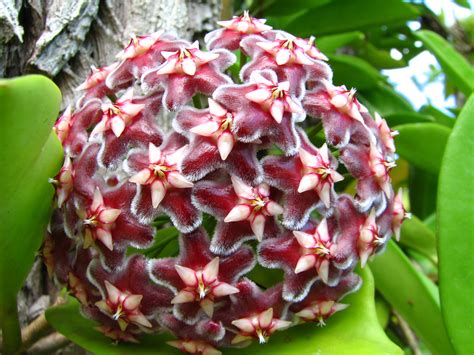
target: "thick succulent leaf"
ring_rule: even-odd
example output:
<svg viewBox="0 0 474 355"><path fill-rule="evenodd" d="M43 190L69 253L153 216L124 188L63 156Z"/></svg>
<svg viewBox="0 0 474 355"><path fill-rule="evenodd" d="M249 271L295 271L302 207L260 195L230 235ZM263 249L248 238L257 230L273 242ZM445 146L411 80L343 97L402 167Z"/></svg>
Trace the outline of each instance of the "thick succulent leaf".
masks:
<svg viewBox="0 0 474 355"><path fill-rule="evenodd" d="M59 332L76 344L89 351L96 354L180 354L179 351L167 345L165 342L173 338L169 333L165 333L152 335L146 335L140 338L140 344L128 343L115 344L113 340L103 335L98 331L94 329L98 324L91 320L85 318L80 315L79 304L75 299L69 298L67 304L51 308L47 310L46 315L47 321Z"/></svg>
<svg viewBox="0 0 474 355"><path fill-rule="evenodd" d="M54 190L48 182L48 178L54 176L61 166L62 150L59 140L52 131L52 127L58 114L61 97L59 90L54 83L45 77L33 75L9 80L0 80L0 106L2 111L0 121L0 139L2 146L0 153L0 165L2 169L0 176L0 202L0 318L6 319L8 315L4 314L10 300L14 300L33 263L37 251L41 243L44 231L48 222Z"/></svg>
<svg viewBox="0 0 474 355"><path fill-rule="evenodd" d="M349 87L354 87L362 90L365 89L371 89L376 87L377 83L383 79L383 78L380 74L374 67L364 60L353 56L345 55L329 55L331 66L334 71L334 82L338 85L345 85Z"/></svg>
<svg viewBox="0 0 474 355"><path fill-rule="evenodd" d="M418 112L413 112L407 111L409 112L400 112L392 113L389 115L384 116L384 117L391 128L398 125L414 123L433 122L435 121L434 118L426 114L416 113Z"/></svg>
<svg viewBox="0 0 474 355"><path fill-rule="evenodd" d="M474 261L472 255L474 248L474 206L472 200L474 193L474 163L472 155L474 148L474 142L472 134L474 130L474 96L472 94L459 116L447 144L440 175L437 212L439 239L439 254L440 264L439 271L441 299L444 320L454 347L459 354L474 353L474 341L472 335L474 327L474 307L472 307L472 296L474 292Z"/></svg>
<svg viewBox="0 0 474 355"><path fill-rule="evenodd" d="M435 55L446 75L466 96L472 93L474 89L474 70L467 60L458 52L447 41L437 34L428 30L422 30L415 33L415 36L421 40L427 49L431 51Z"/></svg>
<svg viewBox="0 0 474 355"><path fill-rule="evenodd" d="M365 37L363 33L358 31L354 31L350 32L318 37L316 44L319 50L325 54L329 53L333 53L341 47L356 43L362 41Z"/></svg>
<svg viewBox="0 0 474 355"><path fill-rule="evenodd" d="M437 194L433 191L437 191L438 181L438 175L417 168L410 164L409 169L409 177L408 182L410 201L410 211L415 215L421 219L423 219L435 212L436 208Z"/></svg>
<svg viewBox="0 0 474 355"><path fill-rule="evenodd" d="M394 127L393 129L398 130L400 134L396 139L397 153L402 157L415 166L431 173L438 174L440 167L445 147L451 130L445 126L440 125L436 123L413 123Z"/></svg>
<svg viewBox="0 0 474 355"><path fill-rule="evenodd" d="M359 98L361 95L365 105L372 111L376 111L384 117L390 114L406 111L410 112L414 111L412 106L406 99L396 92L389 86L382 82L379 82L376 88L369 90L363 90L359 91Z"/></svg>
<svg viewBox="0 0 474 355"><path fill-rule="evenodd" d="M400 236L400 244L410 248L422 254L428 258L434 263L436 264L438 260L437 254L436 239L434 232L429 229L426 225L415 216L410 219L405 221L402 226Z"/></svg>
<svg viewBox="0 0 474 355"><path fill-rule="evenodd" d="M436 354L454 354L453 350L443 323L439 301L438 290L434 283L423 274L415 269L411 262L394 242L390 241L385 252L375 258L370 264L374 277L377 289L390 304L394 307L431 351Z"/></svg>
<svg viewBox="0 0 474 355"><path fill-rule="evenodd" d="M349 308L336 314L327 320L327 326L322 328L313 323L303 324L290 329L273 334L268 344L263 346L255 343L244 350L226 350L225 354L239 354L243 353L252 354L342 354L402 354L401 350L388 339L379 323L375 309L374 294L374 282L370 269L366 268L360 271L360 275L363 279L363 286L358 292L344 299L343 303L351 304Z"/></svg>
<svg viewBox="0 0 474 355"><path fill-rule="evenodd" d="M394 23L401 23L410 19L416 18L418 14L414 7L397 0L387 0L382 2L375 0L354 0L350 1L334 1L319 7L313 11L310 9L294 19L285 29L300 36L320 35L327 34L344 32L363 29L381 25L386 25Z"/></svg>

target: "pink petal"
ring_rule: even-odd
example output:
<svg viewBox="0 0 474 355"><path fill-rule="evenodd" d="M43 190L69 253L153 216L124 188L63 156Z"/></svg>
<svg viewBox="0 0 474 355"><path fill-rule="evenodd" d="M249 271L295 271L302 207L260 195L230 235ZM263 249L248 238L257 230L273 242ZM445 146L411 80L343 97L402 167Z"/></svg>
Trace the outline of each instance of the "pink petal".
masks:
<svg viewBox="0 0 474 355"><path fill-rule="evenodd" d="M315 241L313 235L304 232L298 231L293 231L293 233L296 238L298 242L302 247L307 248L309 249L314 247L315 245Z"/></svg>
<svg viewBox="0 0 474 355"><path fill-rule="evenodd" d="M251 210L249 206L247 205L237 205L228 213L224 220L225 223L241 221L246 219L250 216Z"/></svg>
<svg viewBox="0 0 474 355"><path fill-rule="evenodd" d="M110 281L105 280L105 284L107 292L107 298L110 302L114 304L118 303L119 298L122 293L119 289L109 282Z"/></svg>
<svg viewBox="0 0 474 355"><path fill-rule="evenodd" d="M179 164L184 157L187 151L188 147L188 145L186 144L173 152L173 153L166 155L166 162L170 165Z"/></svg>
<svg viewBox="0 0 474 355"><path fill-rule="evenodd" d="M327 284L328 283L329 269L329 261L327 260L323 260L317 269L319 277L320 277L323 282Z"/></svg>
<svg viewBox="0 0 474 355"><path fill-rule="evenodd" d="M270 113L277 123L281 123L283 117L284 109L284 102L283 104L282 100L276 99L278 100L274 100L270 108Z"/></svg>
<svg viewBox="0 0 474 355"><path fill-rule="evenodd" d="M197 280L195 271L189 268L178 265L175 265L175 268L183 282L184 282L186 286L195 287L197 284Z"/></svg>
<svg viewBox="0 0 474 355"><path fill-rule="evenodd" d="M282 329L285 329L289 327L292 323L291 321L286 321L278 319L275 319L273 323L272 330L274 331Z"/></svg>
<svg viewBox="0 0 474 355"><path fill-rule="evenodd" d="M300 257L295 268L294 272L297 273L297 274L310 269L314 267L316 262L316 257L313 255L306 255L301 257Z"/></svg>
<svg viewBox="0 0 474 355"><path fill-rule="evenodd" d="M143 295L137 295L133 294L125 298L123 305L125 309L130 311L134 310L139 307L140 304L143 298Z"/></svg>
<svg viewBox="0 0 474 355"><path fill-rule="evenodd" d="M167 59L173 55L178 54L179 51L161 51L160 54L166 59Z"/></svg>
<svg viewBox="0 0 474 355"><path fill-rule="evenodd" d="M148 155L150 164L151 163L157 163L161 160L162 154L161 150L152 143L150 141L149 146L149 150Z"/></svg>
<svg viewBox="0 0 474 355"><path fill-rule="evenodd" d="M254 197L254 193L252 187L251 187L247 185L241 180L235 176L231 176L232 183L235 193L240 197L242 197L246 199L253 199Z"/></svg>
<svg viewBox="0 0 474 355"><path fill-rule="evenodd" d="M219 257L215 257L217 258L212 259L204 268L202 272L203 280L207 283L211 283L215 281L219 272Z"/></svg>
<svg viewBox="0 0 474 355"><path fill-rule="evenodd" d="M259 324L261 328L265 329L269 327L272 321L273 317L273 308L270 308L259 314L258 319Z"/></svg>
<svg viewBox="0 0 474 355"><path fill-rule="evenodd" d="M296 61L298 64L307 65L314 65L314 63L304 52L300 50L297 50L293 53L295 53Z"/></svg>
<svg viewBox="0 0 474 355"><path fill-rule="evenodd" d="M278 83L278 89L284 91L289 91L290 87L290 82L288 81L285 81Z"/></svg>
<svg viewBox="0 0 474 355"><path fill-rule="evenodd" d="M338 94L331 98L330 102L336 107L339 108L341 108L347 105L348 103L347 94Z"/></svg>
<svg viewBox="0 0 474 355"><path fill-rule="evenodd" d="M304 175L300 181L298 188L298 193L302 193L311 190L315 188L319 182L319 177L315 174L312 173Z"/></svg>
<svg viewBox="0 0 474 355"><path fill-rule="evenodd" d="M276 63L279 65L284 65L288 63L291 57L291 54L289 50L287 49L282 49L278 51L275 57Z"/></svg>
<svg viewBox="0 0 474 355"><path fill-rule="evenodd" d="M209 98L208 97L209 111L210 112L212 116L213 115L217 117L221 117L225 116L228 111L215 101L213 99Z"/></svg>
<svg viewBox="0 0 474 355"><path fill-rule="evenodd" d="M327 222L326 218L324 218L319 224L316 231L322 241L325 242L329 241L329 236Z"/></svg>
<svg viewBox="0 0 474 355"><path fill-rule="evenodd" d="M213 293L215 297L221 297L240 292L238 288L232 286L226 283L220 282L217 286L212 289L212 293Z"/></svg>
<svg viewBox="0 0 474 355"><path fill-rule="evenodd" d="M193 302L195 301L195 294L189 291L183 290L179 292L178 293L171 301L172 304L177 304Z"/></svg>
<svg viewBox="0 0 474 355"><path fill-rule="evenodd" d="M182 68L185 73L193 77L196 72L196 64L193 60L189 58L185 58L182 62Z"/></svg>
<svg viewBox="0 0 474 355"><path fill-rule="evenodd" d="M200 305L201 307L208 317L212 318L214 311L214 302L211 300L206 298L206 299L201 300ZM204 351L203 354L205 353Z"/></svg>
<svg viewBox="0 0 474 355"><path fill-rule="evenodd" d="M264 229L266 220L265 216L261 215L259 215L255 217L251 223L251 228L253 232L257 238L258 241L261 241L263 238Z"/></svg>
<svg viewBox="0 0 474 355"><path fill-rule="evenodd" d="M191 132L195 134L208 137L213 135L218 129L219 131L219 124L214 121L210 121L196 126L190 129L190 133Z"/></svg>
<svg viewBox="0 0 474 355"><path fill-rule="evenodd" d="M250 319L244 318L242 319L240 319L232 321L232 324L241 330L246 333L252 333L256 330L255 329Z"/></svg>
<svg viewBox="0 0 474 355"><path fill-rule="evenodd" d="M278 43L276 42L256 42L256 45L261 48L265 50L266 51L271 53L273 49L277 46L278 46Z"/></svg>
<svg viewBox="0 0 474 355"><path fill-rule="evenodd" d="M273 201L271 201L266 204L266 209L271 216L282 214L284 210L282 206Z"/></svg>
<svg viewBox="0 0 474 355"><path fill-rule="evenodd" d="M99 219L102 223L107 223L105 224L112 223L118 218L118 217L121 213L121 210L119 209L108 208L106 209L105 209L100 212Z"/></svg>
<svg viewBox="0 0 474 355"><path fill-rule="evenodd" d="M118 117L119 116L114 116L111 120L111 128L116 137L120 137L124 130L126 125L122 118Z"/></svg>
<svg viewBox="0 0 474 355"><path fill-rule="evenodd" d="M102 196L98 187L97 186L94 192L93 203L92 201L91 209L92 211L96 211L99 207L103 205L104 203Z"/></svg>
<svg viewBox="0 0 474 355"><path fill-rule="evenodd" d="M228 132L223 132L219 137L217 141L217 145L221 159L226 160L232 150L234 146L235 142L234 138L232 134Z"/></svg>
<svg viewBox="0 0 474 355"><path fill-rule="evenodd" d="M188 180L181 174L178 172L174 172L174 171L169 173L167 177L170 184L175 187L180 188L189 188L193 186L194 184Z"/></svg>
<svg viewBox="0 0 474 355"><path fill-rule="evenodd" d="M131 315L128 317L130 321L134 323L145 327L150 328L153 326L144 315L140 313L141 314L137 314Z"/></svg>
<svg viewBox="0 0 474 355"><path fill-rule="evenodd" d="M97 239L101 241L109 250L113 250L113 243L112 236L110 231L102 228L98 228L96 231Z"/></svg>
<svg viewBox="0 0 474 355"><path fill-rule="evenodd" d="M258 89L245 94L245 97L249 100L257 103L261 103L271 98L271 94L270 90L266 89Z"/></svg>
<svg viewBox="0 0 474 355"><path fill-rule="evenodd" d="M318 168L319 162L316 156L308 152L302 148L300 148L299 151L299 156L301 161L305 166Z"/></svg>
<svg viewBox="0 0 474 355"><path fill-rule="evenodd" d="M156 75L164 75L171 74L176 72L176 68L178 61L176 58L174 58L167 61L160 66L156 72Z"/></svg>
<svg viewBox="0 0 474 355"><path fill-rule="evenodd" d="M166 193L166 189L165 188L161 181L157 180L158 181L153 182L151 186L151 190L152 204L153 208L157 208L163 199Z"/></svg>
<svg viewBox="0 0 474 355"><path fill-rule="evenodd" d="M321 187L318 190L318 194L320 198L323 202L325 206L329 208L330 206L330 195L331 187L329 183L323 183Z"/></svg>
<svg viewBox="0 0 474 355"><path fill-rule="evenodd" d="M130 182L142 185L146 184L149 179L151 176L151 171L148 169L144 169L133 175L129 180Z"/></svg>

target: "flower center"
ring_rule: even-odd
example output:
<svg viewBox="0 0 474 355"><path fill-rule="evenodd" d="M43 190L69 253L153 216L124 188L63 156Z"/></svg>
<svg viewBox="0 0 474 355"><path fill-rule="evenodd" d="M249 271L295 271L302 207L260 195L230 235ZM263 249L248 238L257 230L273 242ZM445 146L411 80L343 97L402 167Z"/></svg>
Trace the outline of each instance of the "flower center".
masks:
<svg viewBox="0 0 474 355"><path fill-rule="evenodd" d="M220 126L221 130L225 130L233 128L232 127L233 121L233 117L232 113L227 112L225 118L221 120L221 124Z"/></svg>
<svg viewBox="0 0 474 355"><path fill-rule="evenodd" d="M285 94L285 91L277 86L273 88L272 89L272 98L274 99L283 98Z"/></svg>
<svg viewBox="0 0 474 355"><path fill-rule="evenodd" d="M250 205L254 207L254 211L256 212L260 211L264 206L265 208L266 201L259 196L258 196L252 200Z"/></svg>

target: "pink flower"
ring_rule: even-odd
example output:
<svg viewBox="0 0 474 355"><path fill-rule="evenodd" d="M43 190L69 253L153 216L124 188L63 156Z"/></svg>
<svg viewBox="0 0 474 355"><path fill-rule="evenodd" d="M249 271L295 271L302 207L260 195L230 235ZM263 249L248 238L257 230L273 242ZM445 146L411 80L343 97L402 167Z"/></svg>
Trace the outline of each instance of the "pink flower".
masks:
<svg viewBox="0 0 474 355"><path fill-rule="evenodd" d="M259 343L262 344L267 342L271 334L278 330L285 329L291 325L291 322L278 319L273 317L273 308L270 308L260 313L248 317L239 319L232 321L233 325L239 328L239 332L231 342L235 344L254 338L258 339Z"/></svg>
<svg viewBox="0 0 474 355"><path fill-rule="evenodd" d="M281 123L284 112L303 114L304 112L301 106L297 101L293 99L289 93L290 85L289 81L282 82L278 82L273 78L270 80L261 75L256 73L252 78L251 81L258 85L255 90L251 91L244 96L248 99L260 105L265 110L269 111L271 115L277 123Z"/></svg>
<svg viewBox="0 0 474 355"><path fill-rule="evenodd" d="M165 92L163 100L166 107L170 110L177 110L185 104L197 93L209 95L219 86L231 83L231 79L222 72L235 62L235 56L231 53L225 50L217 50L210 52L204 52L199 49L199 44L196 40L192 45L187 46L183 46L178 50L172 52L162 51L161 55L167 60L157 68L152 69L146 72L142 76L142 81L148 91L153 91L161 83L165 88Z"/></svg>
<svg viewBox="0 0 474 355"><path fill-rule="evenodd" d="M188 148L184 146L175 151L171 154L165 154L152 143L150 143L148 154L149 165L131 177L128 181L141 185L150 185L151 197L153 208L157 208L165 196L168 189L173 188L189 188L193 186L193 183L187 180L178 170L177 165L183 156L183 152Z"/></svg>
<svg viewBox="0 0 474 355"><path fill-rule="evenodd" d="M108 249L113 250L113 244L112 231L114 227L114 223L121 213L120 209L109 208L104 205L104 201L99 189L96 188L92 202L90 206L87 210L79 209L77 211L78 216L80 217L84 226L84 248L88 248L97 240L101 241Z"/></svg>
<svg viewBox="0 0 474 355"><path fill-rule="evenodd" d="M130 124L143 109L145 105L133 103L133 90L129 90L118 100L112 104L104 104L102 108L103 114L102 119L95 127L91 134L91 136L111 129L117 138L121 136L126 127Z"/></svg>
<svg viewBox="0 0 474 355"><path fill-rule="evenodd" d="M272 26L265 25L266 19L257 19L250 16L248 11L244 11L243 16L235 16L230 20L216 22L221 26L225 28L221 29L218 29L209 33L205 37L205 41L209 49L224 48L231 50L235 50L239 48L240 41L247 36L253 34L259 34L263 32L271 30Z"/></svg>
<svg viewBox="0 0 474 355"><path fill-rule="evenodd" d="M74 171L72 166L72 162L70 156L65 156L64 163L59 172L54 178L49 179L49 182L55 186L56 190L57 203L59 208L61 208L64 202L68 199L70 195L73 190L73 185Z"/></svg>
<svg viewBox="0 0 474 355"><path fill-rule="evenodd" d="M331 240L328 233L327 220L323 219L315 230L314 235L299 231L294 231L293 233L302 249L301 250L301 255L294 271L295 273L299 273L315 267L319 276L324 283L328 283L329 273L329 266L330 260L336 251L336 245Z"/></svg>
<svg viewBox="0 0 474 355"><path fill-rule="evenodd" d="M386 241L379 233L379 228L376 221L375 209L372 209L369 214L363 225L360 227L360 231L357 243L357 248L361 263L362 266L365 266L370 255L374 253L379 246L383 245Z"/></svg>
<svg viewBox="0 0 474 355"><path fill-rule="evenodd" d="M346 309L350 305L337 303L331 300L326 301L319 301L314 302L311 306L307 307L296 313L297 316L305 321L317 321L318 325L322 326L326 325L325 320L336 312Z"/></svg>
<svg viewBox="0 0 474 355"><path fill-rule="evenodd" d="M378 128L380 134L380 138L385 148L389 153L393 153L395 152L395 148L394 141L393 137L399 134L399 132L395 130L391 130L388 126L387 122L376 112L375 113L375 121Z"/></svg>
<svg viewBox="0 0 474 355"><path fill-rule="evenodd" d="M392 193L390 182L390 170L396 166L395 162L385 159L379 149L375 145L371 144L369 154L369 165L373 175L380 187L384 192L387 197L390 198Z"/></svg>
<svg viewBox="0 0 474 355"><path fill-rule="evenodd" d="M339 111L344 114L364 124L364 121L361 114L369 111L361 104L359 102L355 96L356 91L355 89L347 90L346 86L341 86L337 87L333 85L327 80L322 81L326 89L330 103Z"/></svg>
<svg viewBox="0 0 474 355"><path fill-rule="evenodd" d="M69 133L70 128L72 125L72 108L70 104L65 110L63 114L59 117L53 128L54 131L57 135L61 143L63 143L67 137Z"/></svg>
<svg viewBox="0 0 474 355"><path fill-rule="evenodd" d="M191 354L214 355L221 355L222 353L211 345L203 341L195 340L174 340L172 341L168 341L167 344L176 348L184 352Z"/></svg>
<svg viewBox="0 0 474 355"><path fill-rule="evenodd" d="M334 184L344 179L342 176L330 166L330 162L329 158L327 145L323 143L323 146L318 150L316 155L311 154L302 148L300 148L299 155L304 168L304 174L299 184L298 189L299 193L314 189L316 190L321 200L322 200L326 207L330 207L330 192Z"/></svg>
<svg viewBox="0 0 474 355"><path fill-rule="evenodd" d="M400 188L397 194L394 199L393 204L393 212L392 229L397 241L401 240L400 239L400 232L401 226L404 220L411 218L411 213L407 212L403 204L403 190Z"/></svg>
<svg viewBox="0 0 474 355"><path fill-rule="evenodd" d="M119 59L122 60L134 58L142 55L149 51L152 46L156 44L162 36L163 31L159 31L148 35L142 36L138 36L133 35L127 47L126 47L115 56Z"/></svg>
<svg viewBox="0 0 474 355"><path fill-rule="evenodd" d="M96 302L96 305L101 311L109 316L116 321L117 321L122 331L126 329L129 323L133 323L142 326L150 328L152 325L140 310L140 304L143 298L143 295L132 294L126 290L122 291L108 281L105 281L105 285L107 293L106 299L101 301Z"/></svg>

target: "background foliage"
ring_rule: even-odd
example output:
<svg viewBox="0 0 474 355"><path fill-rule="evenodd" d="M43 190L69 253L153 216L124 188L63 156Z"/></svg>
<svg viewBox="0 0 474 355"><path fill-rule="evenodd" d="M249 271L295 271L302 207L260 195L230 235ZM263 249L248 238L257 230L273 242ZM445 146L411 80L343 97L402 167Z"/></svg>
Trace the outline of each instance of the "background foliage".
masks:
<svg viewBox="0 0 474 355"><path fill-rule="evenodd" d="M310 326L299 327L275 337L266 348L254 347L252 351L284 352L286 348L301 353L399 353L474 354L473 324L474 264L472 256L474 233L473 174L474 71L472 67L474 39L474 16L449 27L422 2L405 2L398 0L292 0L234 1L234 10L238 12L249 8L254 16L267 18L269 24L303 37L315 35L317 47L328 56L335 74L334 82L358 89L359 97L372 113L377 110L400 135L395 139L400 160L392 175L395 188L404 187L405 201L414 216L403 225L400 243L390 242L385 253L375 258L361 274L365 282L362 290L350 299L351 307L330 319L324 331ZM0 151L0 165L7 168L2 174L0 258L0 313L4 339L4 350L12 352L20 346L14 298L35 255L44 226L52 190L40 183L57 170L61 157L56 143L48 134L59 107L59 95L51 85L37 76L11 81L0 82L0 103L2 110L0 133L6 148ZM430 74L431 80L443 80L445 95L454 97L455 106L441 110L439 106L428 104L416 109L393 85L384 74L384 70L406 67L416 55L427 49L436 57L441 69L433 68ZM113 346L78 315L77 304L72 303L49 310L46 318L60 332L81 346L96 353L146 352L163 344L164 338L144 339L140 347L127 345ZM176 230L166 227L155 246L146 251L148 256L171 255L177 251ZM24 134L35 134L31 142L18 141L18 129ZM20 266L16 276L8 272L11 265ZM459 5L469 8L469 1L456 1ZM320 137L309 134L314 143L319 144ZM396 60L392 54L394 49L401 55ZM413 31L412 23L418 23L419 30ZM22 101L26 92L30 102ZM11 109L18 104L23 110Z"/></svg>

